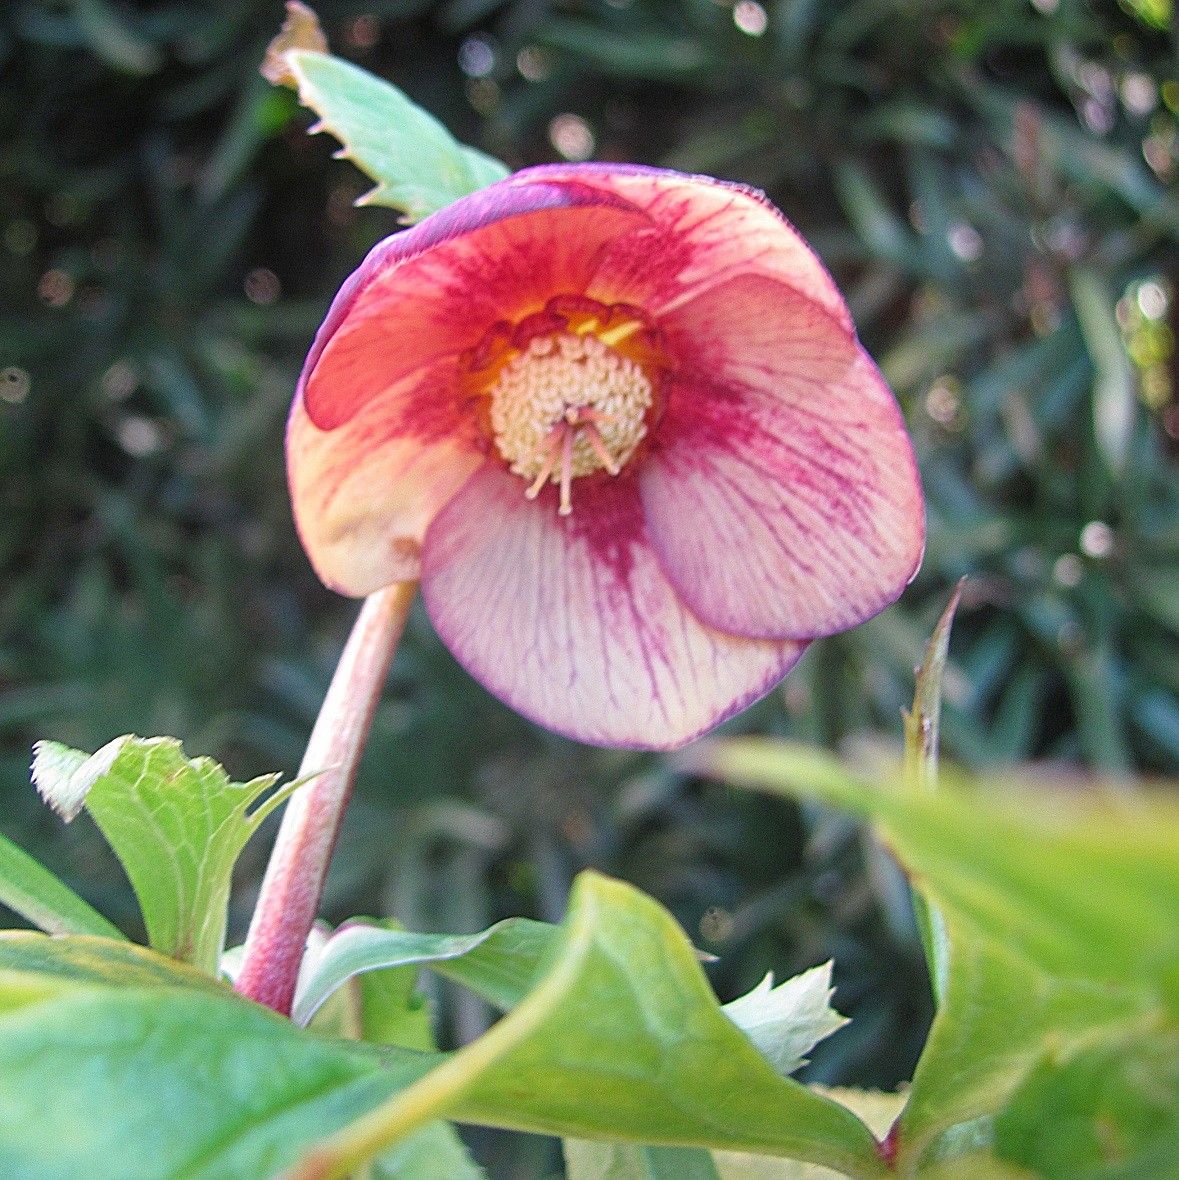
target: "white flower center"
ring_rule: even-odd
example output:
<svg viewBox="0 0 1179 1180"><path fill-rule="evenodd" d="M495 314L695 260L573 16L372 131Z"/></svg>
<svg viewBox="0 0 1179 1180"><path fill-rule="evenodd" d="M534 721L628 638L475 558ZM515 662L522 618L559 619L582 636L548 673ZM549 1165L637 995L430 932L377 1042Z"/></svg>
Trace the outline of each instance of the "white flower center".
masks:
<svg viewBox="0 0 1179 1180"><path fill-rule="evenodd" d="M646 433L645 417L653 401L653 385L639 364L616 352L595 335L560 334L533 338L527 348L505 365L490 391L490 420L497 448L513 472L532 482L525 494L534 499L548 481L560 485L560 514L571 513L571 479L601 470L617 475Z"/></svg>

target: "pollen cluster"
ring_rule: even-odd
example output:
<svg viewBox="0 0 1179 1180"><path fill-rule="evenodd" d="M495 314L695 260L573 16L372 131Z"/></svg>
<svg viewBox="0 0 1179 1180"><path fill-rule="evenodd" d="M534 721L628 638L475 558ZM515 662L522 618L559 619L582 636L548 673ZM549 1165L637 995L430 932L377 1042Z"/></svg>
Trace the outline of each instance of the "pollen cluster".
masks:
<svg viewBox="0 0 1179 1180"><path fill-rule="evenodd" d="M601 470L617 475L646 433L646 417L653 400L653 385L641 366L591 334L561 333L536 337L502 369L490 392L490 422L496 445L511 471L532 482L525 494L533 499L549 481L560 486L560 513L567 514L572 510L571 479Z"/></svg>

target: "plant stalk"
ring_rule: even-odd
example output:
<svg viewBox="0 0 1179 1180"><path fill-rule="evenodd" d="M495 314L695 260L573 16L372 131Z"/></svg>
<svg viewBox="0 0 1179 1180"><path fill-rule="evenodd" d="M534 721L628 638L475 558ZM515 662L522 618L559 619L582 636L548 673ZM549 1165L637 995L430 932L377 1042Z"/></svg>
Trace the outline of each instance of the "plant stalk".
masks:
<svg viewBox="0 0 1179 1180"><path fill-rule="evenodd" d="M417 585L399 582L366 598L340 659L311 734L298 777L315 777L288 802L251 922L235 990L284 1015L290 1015L299 968L319 906L326 875L372 721Z"/></svg>

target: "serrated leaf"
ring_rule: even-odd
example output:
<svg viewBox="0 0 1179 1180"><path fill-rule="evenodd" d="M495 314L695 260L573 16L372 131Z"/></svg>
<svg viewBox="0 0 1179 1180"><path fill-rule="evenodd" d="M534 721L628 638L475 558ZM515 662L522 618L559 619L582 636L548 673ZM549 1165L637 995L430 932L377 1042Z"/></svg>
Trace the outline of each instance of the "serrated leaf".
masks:
<svg viewBox="0 0 1179 1180"><path fill-rule="evenodd" d="M376 187L362 198L360 203L386 205L403 211L406 221L416 221L509 174L507 168L497 160L457 142L438 120L407 98L398 88L358 67L329 54L306 49L291 49L281 56L296 84L300 102L316 112L320 119L311 130L329 132L343 144L340 155L352 161L376 182Z"/></svg>
<svg viewBox="0 0 1179 1180"><path fill-rule="evenodd" d="M259 802L276 783L279 776L265 776L244 784L231 783L222 768L210 759L187 760L180 743L170 738L142 739L125 735L90 756L49 741L35 746L33 778L39 792L68 822L85 806L124 866L140 904L152 948L216 974L223 945L232 870L244 846L264 818L297 784L293 784Z"/></svg>
<svg viewBox="0 0 1179 1180"><path fill-rule="evenodd" d="M444 1068L341 1135L319 1144L314 1154L315 1176L340 1176L428 1122L444 1117L580 1138L622 1139L662 1145L724 1147L795 1156L866 1176L884 1173L871 1133L846 1109L779 1075L723 1013L704 976L690 942L664 909L629 886L587 872L576 881L560 936L528 996L485 1035L453 1055Z"/></svg>
<svg viewBox="0 0 1179 1180"><path fill-rule="evenodd" d="M97 935L117 939L123 938L122 933L105 918L47 869L5 837L0 834L0 902L48 933L63 934Z"/></svg>
<svg viewBox="0 0 1179 1180"><path fill-rule="evenodd" d="M831 980L832 963L828 962L800 974L774 987L772 975L768 975L749 993L724 1005L722 1010L749 1038L781 1075L788 1076L806 1063L806 1054L820 1041L848 1023L847 1019L830 1007L833 991Z"/></svg>

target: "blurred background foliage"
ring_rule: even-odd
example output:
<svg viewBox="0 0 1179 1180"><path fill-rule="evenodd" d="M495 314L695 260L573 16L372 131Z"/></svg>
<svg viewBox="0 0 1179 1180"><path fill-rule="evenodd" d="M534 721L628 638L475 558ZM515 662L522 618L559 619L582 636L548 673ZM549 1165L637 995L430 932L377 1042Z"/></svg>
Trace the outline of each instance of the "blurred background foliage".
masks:
<svg viewBox="0 0 1179 1180"><path fill-rule="evenodd" d="M953 644L943 741L950 756L975 767L1030 758L1117 774L1179 770L1179 420L1174 361L1179 69L1170 0L343 0L318 5L335 50L397 83L462 137L518 166L555 158L636 160L738 179L765 189L816 246L847 293L863 337L898 392L917 442L931 509L926 566L900 605L849 635L816 644L783 688L732 724L844 747L895 740L920 648L955 579L971 576ZM299 364L333 291L373 242L396 228L392 212L352 206L366 180L305 131L310 118L256 71L283 14L275 0L134 4L105 0L10 0L0 17L0 826L131 930L137 921L128 887L90 829L60 827L28 788L29 744L41 736L92 749L120 733L173 734L243 776L295 766L354 608L317 585L292 533L280 459L283 420ZM902 883L888 861L838 815L678 780L653 758L583 749L529 727L465 678L419 614L398 657L331 882L330 913L391 912L415 928L468 932L510 912L557 919L573 872L592 864L636 882L672 907L701 946L720 955L713 979L725 999L771 968L783 974L835 956L838 1005L855 1020L817 1052L810 1079L890 1086L910 1072L928 1021L927 987ZM553 1173L552 1145L488 1137L479 1147L499 1176ZM439 996L448 1040L472 1037L489 1019L480 1004ZM244 862L235 923L242 931L265 853L260 841Z"/></svg>

